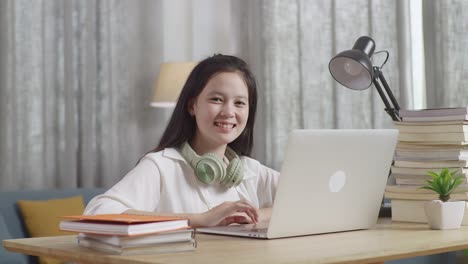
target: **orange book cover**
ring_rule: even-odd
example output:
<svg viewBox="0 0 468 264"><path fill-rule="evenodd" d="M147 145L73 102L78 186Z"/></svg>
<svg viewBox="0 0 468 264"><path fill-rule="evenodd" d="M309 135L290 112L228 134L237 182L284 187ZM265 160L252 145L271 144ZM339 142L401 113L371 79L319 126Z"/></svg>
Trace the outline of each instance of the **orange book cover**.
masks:
<svg viewBox="0 0 468 264"><path fill-rule="evenodd" d="M100 215L72 215L62 216L63 220L60 221L59 229L65 231L99 234L116 235L130 236L157 233L167 231L185 229L189 228L188 219L183 217L171 216L157 216L128 214L102 214Z"/></svg>
<svg viewBox="0 0 468 264"><path fill-rule="evenodd" d="M186 218L171 216L154 216L146 215L124 214L102 214L98 215L73 215L61 216L61 218L74 220L95 221L99 222L120 223L130 224L141 223L160 222L178 220L186 220Z"/></svg>

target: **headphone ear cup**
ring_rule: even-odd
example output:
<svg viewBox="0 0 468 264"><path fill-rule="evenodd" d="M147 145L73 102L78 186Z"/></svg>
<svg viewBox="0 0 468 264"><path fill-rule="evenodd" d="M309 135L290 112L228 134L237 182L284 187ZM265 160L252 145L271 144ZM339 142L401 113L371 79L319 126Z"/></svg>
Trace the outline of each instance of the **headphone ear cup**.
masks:
<svg viewBox="0 0 468 264"><path fill-rule="evenodd" d="M207 184L210 184L214 182L219 182L225 178L226 170L222 163L220 163L218 158L214 154L208 153L201 157L194 168L197 178L201 181Z"/></svg>
<svg viewBox="0 0 468 264"><path fill-rule="evenodd" d="M226 167L224 161L220 159L213 153L208 153L200 157L196 153L187 142L184 142L181 148L181 154L189 163L198 179L205 184L218 183L226 187L236 186L243 180L243 167L241 159L238 156L230 147L227 147L225 154L229 161L229 165Z"/></svg>
<svg viewBox="0 0 468 264"><path fill-rule="evenodd" d="M222 183L224 186L229 187L236 186L242 181L243 177L243 170L242 161L238 158L234 158L230 161L229 165L226 170L227 174L225 178Z"/></svg>

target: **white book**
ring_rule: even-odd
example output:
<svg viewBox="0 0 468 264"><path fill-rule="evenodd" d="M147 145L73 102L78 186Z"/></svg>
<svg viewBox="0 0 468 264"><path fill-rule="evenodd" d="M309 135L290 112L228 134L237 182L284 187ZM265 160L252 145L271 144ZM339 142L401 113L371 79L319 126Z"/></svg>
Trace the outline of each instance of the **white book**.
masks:
<svg viewBox="0 0 468 264"><path fill-rule="evenodd" d="M468 160L468 150L416 150L400 149L396 149L395 159L400 160L426 161L447 160Z"/></svg>
<svg viewBox="0 0 468 264"><path fill-rule="evenodd" d="M395 179L395 184L400 185L426 185L428 180L433 180L431 179L433 178L427 175L405 175L393 174L392 172L391 176ZM467 184L468 182L468 178L466 177L462 177L461 180L462 180L462 184Z"/></svg>
<svg viewBox="0 0 468 264"><path fill-rule="evenodd" d="M426 183L426 180L418 179L406 179L396 178L395 180L395 184L400 185L422 185Z"/></svg>
<svg viewBox="0 0 468 264"><path fill-rule="evenodd" d="M440 116L418 117L402 117L402 120L405 121L409 121L414 122L419 121L419 122L438 121L459 121L468 120L468 115L454 115L450 116Z"/></svg>
<svg viewBox="0 0 468 264"><path fill-rule="evenodd" d="M439 150L443 151L444 150L448 151L451 150L468 150L467 142L453 142L450 144L438 144L442 142L398 142L396 148L396 149L401 150L427 150L425 151Z"/></svg>
<svg viewBox="0 0 468 264"><path fill-rule="evenodd" d="M462 121L457 121L435 122L407 122L404 121L400 122L394 122L394 127L398 129L401 134L401 132L410 133L444 133L451 132L464 133L468 133L468 122Z"/></svg>
<svg viewBox="0 0 468 264"><path fill-rule="evenodd" d="M395 167L399 167L420 168L436 168L457 167L467 167L468 163L468 161L464 160L452 161L433 161L427 162L413 161L409 161L395 160L394 165Z"/></svg>
<svg viewBox="0 0 468 264"><path fill-rule="evenodd" d="M395 199L391 201L392 221L415 222L420 223L427 223L427 218L425 214L424 205L426 201L408 200L401 200ZM462 221L462 225L468 225L468 208L466 206L465 211L464 217Z"/></svg>
<svg viewBox="0 0 468 264"><path fill-rule="evenodd" d="M401 200L395 199L391 201L391 215L392 221L414 222L423 223L427 223L427 218L424 209L424 205L425 201L411 200Z"/></svg>
<svg viewBox="0 0 468 264"><path fill-rule="evenodd" d="M464 156L455 156L449 157L451 156L437 157L415 157L407 156L395 155L394 160L405 161L417 161L424 162L443 161L453 161L468 160L468 157Z"/></svg>
<svg viewBox="0 0 468 264"><path fill-rule="evenodd" d="M166 253L186 251L190 251L195 249L197 245L195 239L191 239L190 241L175 242L167 243L161 243L142 246L121 247L107 244L91 239L83 238L79 240L77 245L95 250L116 254L123 255L151 254L162 253Z"/></svg>
<svg viewBox="0 0 468 264"><path fill-rule="evenodd" d="M399 110L399 115L402 117L438 117L451 116L468 115L468 107L463 106L465 107L461 107L439 108L433 108L421 109L413 110L403 109Z"/></svg>
<svg viewBox="0 0 468 264"><path fill-rule="evenodd" d="M467 141L468 137L468 133L448 133L450 132L444 133L412 133L400 132L398 136L398 140L400 141L421 142L452 142L450 141L457 142L463 142Z"/></svg>
<svg viewBox="0 0 468 264"><path fill-rule="evenodd" d="M390 192L386 191L383 196L387 199L391 199L418 200L424 200L422 201L431 200L436 200L440 199L438 194L434 192L430 193L408 193L394 192ZM466 192L462 192L460 193L452 193L450 196L452 200L456 200L467 201L468 199L468 193Z"/></svg>
<svg viewBox="0 0 468 264"><path fill-rule="evenodd" d="M424 185L387 185L385 189L386 192L390 192L411 193L433 193L433 191L431 190L423 189L419 189ZM468 192L468 185L466 184L461 184L455 189L454 193L461 192Z"/></svg>
<svg viewBox="0 0 468 264"><path fill-rule="evenodd" d="M187 230L182 230L152 234L147 235L133 236L125 236L105 235L101 235L85 233L80 233L78 236L78 240L86 239L90 239L94 240L99 241L106 244L123 247L134 246L139 246L151 244L166 243L172 242L189 241L195 237L195 233L193 229L185 229Z"/></svg>
<svg viewBox="0 0 468 264"><path fill-rule="evenodd" d="M432 180L432 177L429 175L425 174L421 175L417 175L401 174L392 173L392 176L396 179L415 179L428 180ZM467 175L463 174L457 174L457 176L461 176L466 179L467 179Z"/></svg>
<svg viewBox="0 0 468 264"><path fill-rule="evenodd" d="M427 180L423 179L405 178L395 178L395 183L401 185L423 185L427 183ZM468 180L465 178L463 178L463 183L468 183Z"/></svg>
<svg viewBox="0 0 468 264"><path fill-rule="evenodd" d="M393 166L392 165L391 170L393 174L404 175L427 175L427 172L432 171L437 173L441 172L443 168L423 168L405 167L401 167ZM466 175L465 176L465 178L468 174L468 168L460 167L445 167L448 168L450 172L451 171L457 171L457 173Z"/></svg>

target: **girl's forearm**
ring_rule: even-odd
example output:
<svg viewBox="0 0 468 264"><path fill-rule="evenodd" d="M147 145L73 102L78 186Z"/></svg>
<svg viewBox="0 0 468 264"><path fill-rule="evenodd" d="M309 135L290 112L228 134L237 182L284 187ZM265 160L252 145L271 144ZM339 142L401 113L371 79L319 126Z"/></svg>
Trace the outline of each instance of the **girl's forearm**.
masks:
<svg viewBox="0 0 468 264"><path fill-rule="evenodd" d="M172 216L186 218L189 220L189 225L195 228L204 226L203 225L203 215L201 214L194 214L164 213L159 213L147 211L143 211L131 209L130 209L122 213L125 214L146 215L170 216Z"/></svg>
<svg viewBox="0 0 468 264"><path fill-rule="evenodd" d="M125 214L150 215L169 216L174 216L186 218L189 220L189 225L194 228L203 227L207 227L219 225L228 225L234 223L238 223L252 222L266 222L270 220L271 214L271 208L254 209L250 207L246 207L241 200L236 202L226 202L204 213L193 214L177 213L160 213L130 209L122 213ZM248 210L254 210L257 212L251 212ZM235 215L241 217L236 219Z"/></svg>

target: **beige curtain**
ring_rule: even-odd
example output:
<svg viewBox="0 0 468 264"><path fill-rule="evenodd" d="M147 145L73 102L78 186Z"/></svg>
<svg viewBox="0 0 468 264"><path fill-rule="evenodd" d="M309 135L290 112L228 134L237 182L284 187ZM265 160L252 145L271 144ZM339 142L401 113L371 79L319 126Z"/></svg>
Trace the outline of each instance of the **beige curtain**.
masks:
<svg viewBox="0 0 468 264"><path fill-rule="evenodd" d="M265 102L265 163L279 170L289 130L297 128L391 128L391 118L385 113L382 101L373 87L360 92L348 89L336 83L328 71L329 60L337 53L351 48L357 38L363 35L371 36L376 41L376 50L386 50L390 52L390 59L382 70L396 97L399 98L399 45L397 1L337 0L318 0L312 1L302 0L292 1L270 0L261 2L262 20L262 35L264 43L263 86L262 94ZM375 56L375 64L382 64L384 57Z"/></svg>
<svg viewBox="0 0 468 264"><path fill-rule="evenodd" d="M391 56L382 71L403 108L408 107L408 67L405 58L408 40L404 12L408 1L327 0L302 1L262 0L243 1L225 0L221 2L208 0L190 2L173 1L75 0L5 0L0 2L0 142L0 189L71 187L80 186L110 186L131 169L141 154L154 147L163 131L170 111L152 109L148 105L152 86L160 63L180 53L173 49L165 34L177 40L177 34L161 21L163 11L172 5L187 8L184 26L189 35L186 54L196 61L217 52L239 55L251 65L258 79L260 96L255 135L254 156L267 165L279 169L289 130L296 128L392 128L390 119L383 110L384 106L374 88L359 92L350 90L336 83L328 72L328 62L337 52L351 48L358 36L369 35L376 41L377 50L388 50ZM426 69L428 106L435 107L467 105L464 68L466 40L463 33L467 22L462 18L467 5L463 0L440 1L424 0ZM374 58L377 65L383 61L383 56ZM219 15L219 7L223 8L226 15ZM207 11L204 7L215 6Z"/></svg>
<svg viewBox="0 0 468 264"><path fill-rule="evenodd" d="M199 60L216 53L241 55L249 49L243 38L258 38L258 33L248 36L244 33L241 1L233 0L65 0L1 0L0 8L0 190L61 188L70 187L112 186L132 168L141 155L155 147L162 134L172 110L151 108L149 102L159 66L162 62L173 61ZM259 21L260 17L249 17L254 21Z"/></svg>
<svg viewBox="0 0 468 264"><path fill-rule="evenodd" d="M160 24L158 16L160 1L78 0L1 0L0 5L0 145L0 189L4 190L88 186L109 186L113 184L132 168L141 154L155 146L162 132L165 112L155 111L148 106L153 82L159 66L161 54L161 46L159 40Z"/></svg>
<svg viewBox="0 0 468 264"><path fill-rule="evenodd" d="M468 53L466 52L468 45L468 21L467 17L468 11L468 1L462 0L449 0L445 1L429 0L423 0L424 14L424 38L425 52L427 107L463 107L468 105Z"/></svg>

